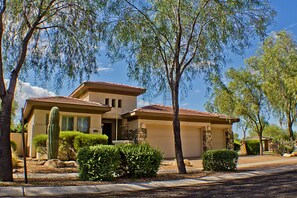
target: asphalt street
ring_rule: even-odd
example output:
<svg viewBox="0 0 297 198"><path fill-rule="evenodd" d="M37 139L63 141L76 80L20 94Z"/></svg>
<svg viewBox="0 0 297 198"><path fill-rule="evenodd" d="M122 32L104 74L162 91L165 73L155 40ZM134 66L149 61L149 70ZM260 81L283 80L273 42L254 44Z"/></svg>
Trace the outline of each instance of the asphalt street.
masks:
<svg viewBox="0 0 297 198"><path fill-rule="evenodd" d="M262 176L236 180L232 180L225 182L221 182L217 183L183 187L165 188L154 189L143 191L130 192L110 193L90 196L84 195L80 197L147 197L208 197L206 198L214 197L242 197L244 198L251 197L255 198L260 197L294 198L292 197L297 198L297 170L289 172L278 173L271 175Z"/></svg>

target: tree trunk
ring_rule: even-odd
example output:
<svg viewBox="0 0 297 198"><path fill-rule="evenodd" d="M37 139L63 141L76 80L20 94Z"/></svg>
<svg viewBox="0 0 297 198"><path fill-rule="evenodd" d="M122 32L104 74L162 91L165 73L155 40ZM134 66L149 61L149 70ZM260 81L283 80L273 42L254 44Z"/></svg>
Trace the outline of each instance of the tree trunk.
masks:
<svg viewBox="0 0 297 198"><path fill-rule="evenodd" d="M290 117L287 117L288 120L287 123L288 130L287 128L290 140L294 140L293 132L292 125L293 127L293 123Z"/></svg>
<svg viewBox="0 0 297 198"><path fill-rule="evenodd" d="M186 174L187 172L185 167L183 155L181 138L180 131L179 109L179 87L176 83L173 87L172 92L172 96L173 114L173 126L174 136L175 150L175 154L177 162L178 170L180 174Z"/></svg>
<svg viewBox="0 0 297 198"><path fill-rule="evenodd" d="M10 133L11 115L11 111L13 98L13 94L6 94L2 99L1 109L0 122L0 181L13 181L12 168L12 161L11 157L12 157L11 153L10 138Z"/></svg>
<svg viewBox="0 0 297 198"><path fill-rule="evenodd" d="M259 139L260 143L259 141L260 145L260 155L263 155L263 143L262 138L262 134L263 133L259 134Z"/></svg>

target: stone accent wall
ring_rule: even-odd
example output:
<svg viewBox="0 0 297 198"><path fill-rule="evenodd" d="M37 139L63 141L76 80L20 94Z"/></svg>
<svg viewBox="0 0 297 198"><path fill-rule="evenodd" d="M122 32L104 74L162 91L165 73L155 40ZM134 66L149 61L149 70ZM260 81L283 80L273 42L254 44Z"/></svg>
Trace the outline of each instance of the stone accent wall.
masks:
<svg viewBox="0 0 297 198"><path fill-rule="evenodd" d="M227 131L225 132L226 142L226 148L230 150L234 150L234 138L233 131Z"/></svg>
<svg viewBox="0 0 297 198"><path fill-rule="evenodd" d="M125 130L120 131L122 132L122 139L125 140L131 140L135 143L138 144L145 143L147 136L147 129L143 128L137 128L139 129Z"/></svg>
<svg viewBox="0 0 297 198"><path fill-rule="evenodd" d="M206 130L204 131L203 132L203 152L208 151L206 150L211 150L212 148L212 132L210 130Z"/></svg>

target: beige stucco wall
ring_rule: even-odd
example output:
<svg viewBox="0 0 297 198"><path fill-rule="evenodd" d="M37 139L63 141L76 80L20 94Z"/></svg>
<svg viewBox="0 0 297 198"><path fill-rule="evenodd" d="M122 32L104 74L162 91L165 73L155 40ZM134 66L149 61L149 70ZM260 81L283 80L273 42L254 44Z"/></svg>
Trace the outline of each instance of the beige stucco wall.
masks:
<svg viewBox="0 0 297 198"><path fill-rule="evenodd" d="M226 148L226 140L224 132L222 129L212 129L212 149L222 149Z"/></svg>
<svg viewBox="0 0 297 198"><path fill-rule="evenodd" d="M113 107L110 112L104 113L102 117L102 118L107 119L113 119L120 118L120 114L121 115L128 112L133 110L133 109L137 108L137 97L135 96L131 96L115 94L104 93L90 92L88 97L89 101L103 103L101 104L105 104L105 99L108 98L109 98L109 105L111 106L112 99L115 99L116 101L116 107ZM117 107L119 98L121 101L122 99L122 107L120 108Z"/></svg>
<svg viewBox="0 0 297 198"><path fill-rule="evenodd" d="M41 110L35 109L33 114L29 120L28 123L28 136L29 156L31 157L35 157L36 155L36 150L33 144L33 140L35 136L41 134L45 134L46 132L46 115L50 113L49 112L48 110ZM92 133L98 133L98 134L102 133L101 122L101 115L99 114L76 113L70 112L66 112L60 111L60 128L62 125L62 116L73 116L74 118L74 130L77 130L77 117L90 117L90 125L89 132Z"/></svg>
<svg viewBox="0 0 297 198"><path fill-rule="evenodd" d="M23 156L23 150L22 137L22 133L10 133L10 140L15 142L17 146L17 151L16 151L18 155L19 156ZM26 133L24 133L25 142L27 142L27 140L28 134Z"/></svg>

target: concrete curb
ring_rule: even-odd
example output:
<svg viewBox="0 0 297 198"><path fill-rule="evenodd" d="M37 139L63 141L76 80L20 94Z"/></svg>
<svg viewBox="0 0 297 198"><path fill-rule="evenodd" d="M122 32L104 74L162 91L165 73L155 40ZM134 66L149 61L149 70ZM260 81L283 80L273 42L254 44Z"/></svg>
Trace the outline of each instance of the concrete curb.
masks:
<svg viewBox="0 0 297 198"><path fill-rule="evenodd" d="M189 186L203 184L207 184L221 182L229 180L251 178L251 177L267 175L297 170L297 165L290 165L276 168L271 168L266 170L252 171L243 172L235 173L237 172L224 174L217 176L208 176L196 179L186 179L163 181L157 181L136 183L124 184L110 184L100 185L78 186L72 186L50 187L0 187L0 197L6 197L39 196L55 196L83 194L99 194L111 192L124 192L131 191L148 190L157 188L174 187Z"/></svg>

